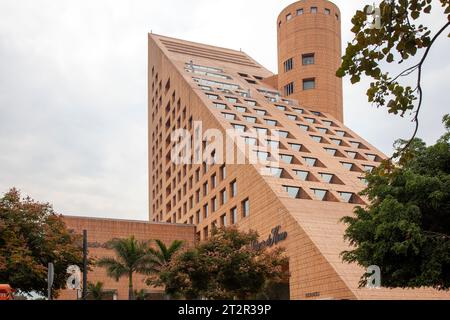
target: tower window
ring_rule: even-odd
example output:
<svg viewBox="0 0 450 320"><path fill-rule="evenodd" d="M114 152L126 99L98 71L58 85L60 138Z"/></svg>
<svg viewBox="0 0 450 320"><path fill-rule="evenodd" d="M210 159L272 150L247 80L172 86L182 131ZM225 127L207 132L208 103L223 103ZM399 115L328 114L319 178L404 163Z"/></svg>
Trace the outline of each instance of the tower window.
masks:
<svg viewBox="0 0 450 320"><path fill-rule="evenodd" d="M315 89L316 86L315 79L304 79L303 82L303 90L308 90Z"/></svg>
<svg viewBox="0 0 450 320"><path fill-rule="evenodd" d="M304 12L303 8L299 9L297 9L297 15L302 15Z"/></svg>
<svg viewBox="0 0 450 320"><path fill-rule="evenodd" d="M292 14L290 13L286 15L286 20L289 21L292 19Z"/></svg>
<svg viewBox="0 0 450 320"><path fill-rule="evenodd" d="M302 61L303 65L311 65L315 63L315 55L314 53L310 53L308 54L303 54L302 57Z"/></svg>
<svg viewBox="0 0 450 320"><path fill-rule="evenodd" d="M311 7L311 13L317 13L317 7Z"/></svg>
<svg viewBox="0 0 450 320"><path fill-rule="evenodd" d="M330 15L331 14L331 10L327 8L325 8L324 11L326 15Z"/></svg>
<svg viewBox="0 0 450 320"><path fill-rule="evenodd" d="M288 96L294 93L294 83L292 82L288 84L284 87L284 92L286 96Z"/></svg>
<svg viewBox="0 0 450 320"><path fill-rule="evenodd" d="M287 60L284 63L284 71L287 72L293 69L293 59L291 58Z"/></svg>

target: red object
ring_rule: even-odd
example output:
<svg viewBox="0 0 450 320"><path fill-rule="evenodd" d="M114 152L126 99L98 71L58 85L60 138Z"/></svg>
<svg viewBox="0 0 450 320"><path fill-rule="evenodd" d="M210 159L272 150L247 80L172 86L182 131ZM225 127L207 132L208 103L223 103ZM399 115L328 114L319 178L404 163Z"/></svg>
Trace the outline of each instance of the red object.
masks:
<svg viewBox="0 0 450 320"><path fill-rule="evenodd" d="M11 285L4 284L0 284L0 300L13 300L13 294L14 290L9 286Z"/></svg>

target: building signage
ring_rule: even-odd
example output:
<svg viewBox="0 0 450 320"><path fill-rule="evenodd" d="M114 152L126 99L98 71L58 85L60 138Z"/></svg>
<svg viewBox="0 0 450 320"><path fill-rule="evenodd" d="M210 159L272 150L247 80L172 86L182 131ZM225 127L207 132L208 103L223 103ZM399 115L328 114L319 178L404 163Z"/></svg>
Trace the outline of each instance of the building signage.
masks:
<svg viewBox="0 0 450 320"><path fill-rule="evenodd" d="M278 226L273 229L272 229L271 233L268 238L269 239L259 242L257 241L253 242L252 247L256 250L260 250L265 248L269 248L274 246L281 242L286 240L289 233L285 232L280 232L282 226Z"/></svg>

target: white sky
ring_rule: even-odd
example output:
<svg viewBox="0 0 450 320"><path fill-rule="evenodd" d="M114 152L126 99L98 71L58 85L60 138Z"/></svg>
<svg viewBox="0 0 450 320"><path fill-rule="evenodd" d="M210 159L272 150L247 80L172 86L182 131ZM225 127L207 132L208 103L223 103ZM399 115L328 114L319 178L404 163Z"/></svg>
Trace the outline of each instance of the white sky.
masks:
<svg viewBox="0 0 450 320"><path fill-rule="evenodd" d="M293 1L257 0L163 0L132 1L104 0L0 0L0 194L14 186L36 199L53 203L57 212L73 215L141 219L147 219L147 91L146 87L147 47L147 34L151 29L155 33L244 51L276 73L276 19L280 11ZM409 120L387 115L386 110L377 110L367 103L365 92L368 83L352 87L346 78L344 90L346 124L385 153L391 153L392 142L400 137L408 138L414 128ZM432 51L426 66L424 81L425 98L420 135L430 144L444 132L440 122L444 113L449 112L448 96L450 67L450 44L444 35ZM336 0L342 12L344 44L352 39L350 20L356 10L374 1ZM443 15L438 14L426 20L435 30L446 22Z"/></svg>

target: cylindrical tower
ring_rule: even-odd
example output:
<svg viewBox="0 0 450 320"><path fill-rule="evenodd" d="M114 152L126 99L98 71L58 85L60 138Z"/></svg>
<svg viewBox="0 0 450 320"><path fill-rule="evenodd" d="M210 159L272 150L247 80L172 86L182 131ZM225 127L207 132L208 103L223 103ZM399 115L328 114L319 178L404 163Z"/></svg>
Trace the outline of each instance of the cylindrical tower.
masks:
<svg viewBox="0 0 450 320"><path fill-rule="evenodd" d="M322 0L302 0L294 3L285 8L279 15L277 24L278 30L278 89L290 98L297 99L302 106L321 112L326 112L343 122L343 104L342 79L335 76L341 60L341 17L339 8L330 1Z"/></svg>

